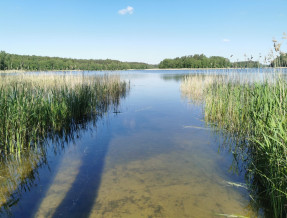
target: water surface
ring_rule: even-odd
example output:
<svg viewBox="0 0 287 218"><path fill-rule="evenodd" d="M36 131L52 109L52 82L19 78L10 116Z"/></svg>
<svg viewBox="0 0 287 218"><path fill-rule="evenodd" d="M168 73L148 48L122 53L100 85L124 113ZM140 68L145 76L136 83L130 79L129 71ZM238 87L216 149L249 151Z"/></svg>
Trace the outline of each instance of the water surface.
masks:
<svg viewBox="0 0 287 218"><path fill-rule="evenodd" d="M56 146L52 140L45 153L45 160L40 166L32 166L33 178L29 172L22 180L30 185L23 185L14 196L17 200L13 204L6 206L6 210L2 209L4 216L23 217L171 217L216 217L221 214L235 214L243 216L254 216L250 204L250 200L247 190L242 186L231 185L244 183L243 175L233 173L230 169L233 159L232 154L220 147L222 140L215 132L206 125L202 112L202 105L193 104L192 101L182 98L180 91L180 75L190 73L189 71L171 72L128 71L121 73L123 79L130 80L131 88L130 92L126 98L121 100L120 108L113 108L103 117L94 122L87 123L85 127L75 133L74 139L63 142Z"/></svg>

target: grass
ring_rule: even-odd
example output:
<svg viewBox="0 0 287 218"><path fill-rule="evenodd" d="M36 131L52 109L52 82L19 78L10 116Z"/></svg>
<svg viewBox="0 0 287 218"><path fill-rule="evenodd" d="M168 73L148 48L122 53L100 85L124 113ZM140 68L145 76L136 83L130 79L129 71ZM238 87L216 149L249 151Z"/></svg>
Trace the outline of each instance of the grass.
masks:
<svg viewBox="0 0 287 218"><path fill-rule="evenodd" d="M89 116L99 115L107 110L107 107L111 104L118 104L119 98L125 94L128 87L126 83L121 81L118 76L96 76L74 75L39 74L39 75L2 76L0 80L0 150L2 154L6 155L10 153L20 153L25 149L35 145L49 134L67 134L74 125L80 123Z"/></svg>
<svg viewBox="0 0 287 218"><path fill-rule="evenodd" d="M209 75L205 76L199 75L191 76L185 79L182 84L182 90L188 90L192 93L187 95L201 100L204 105L205 117L206 121L215 125L219 128L224 130L241 141L242 150L248 150L248 156L247 177L253 195L257 201L265 208L265 214L274 217L286 217L287 191L287 87L287 82L283 75L276 73L268 74L255 74L254 80L249 75L243 76L238 74L230 75ZM193 84L199 84L200 87L192 88ZM193 89L197 90L195 93Z"/></svg>
<svg viewBox="0 0 287 218"><path fill-rule="evenodd" d="M85 126L88 121L95 120L104 113L112 106L117 107L121 97L125 96L130 86L125 82L120 80L120 76L89 76L76 74L72 75L66 74L26 74L24 75L12 75L0 77L0 149L1 153L0 158L0 206L6 208L8 212L10 206L17 203L21 190L29 189L33 184L37 176L37 170L46 160L46 140L52 141L54 152L57 153L59 148L64 143L74 139L74 135L79 135L78 131Z"/></svg>
<svg viewBox="0 0 287 218"><path fill-rule="evenodd" d="M210 75L205 75L199 74L201 75L186 76L183 81L181 87L181 91L182 95L188 98L193 100L194 103L201 103L204 99L204 91L209 85L213 83L214 79L214 76Z"/></svg>

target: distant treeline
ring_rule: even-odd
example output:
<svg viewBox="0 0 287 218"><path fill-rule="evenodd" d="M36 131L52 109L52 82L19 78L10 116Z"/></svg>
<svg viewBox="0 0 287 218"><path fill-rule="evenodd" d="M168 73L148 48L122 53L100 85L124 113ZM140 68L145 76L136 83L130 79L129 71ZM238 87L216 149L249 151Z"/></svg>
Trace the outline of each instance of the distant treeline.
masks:
<svg viewBox="0 0 287 218"><path fill-rule="evenodd" d="M231 67L234 68L256 68L265 66L266 68L267 64L266 66L261 64L257 61L253 61L249 60L251 61L245 61L235 62L231 63Z"/></svg>
<svg viewBox="0 0 287 218"><path fill-rule="evenodd" d="M195 54L197 55L178 57L174 59L165 59L159 63L159 68L222 68L229 67L230 65L230 61L226 58L215 56L213 56L209 58L202 54L201 55Z"/></svg>
<svg viewBox="0 0 287 218"><path fill-rule="evenodd" d="M209 57L209 58L202 54L201 55L195 54L197 55L192 55L188 56L178 57L174 59L165 59L159 63L159 68L213 68L256 68L262 66L258 61L251 61L232 62L227 58L222 57L218 56L213 56Z"/></svg>
<svg viewBox="0 0 287 218"><path fill-rule="evenodd" d="M0 53L0 70L15 70L38 71L61 70L87 70L91 71L98 70L114 70L137 69L144 69L159 68L163 69L170 68L256 68L265 66L256 61L248 60L249 61L232 62L227 58L216 56L207 57L202 54L198 54L187 56L179 57L172 59L165 59L158 65L154 65L138 62L123 62L115 60L105 59L107 60L81 59L62 58L56 57L48 57L10 54L2 51ZM273 60L270 65L272 67L287 67L287 56L282 54L282 55Z"/></svg>
<svg viewBox="0 0 287 218"><path fill-rule="evenodd" d="M280 56L274 59L271 63L271 67L287 67L287 54L281 54Z"/></svg>
<svg viewBox="0 0 287 218"><path fill-rule="evenodd" d="M0 70L21 70L36 71L59 70L113 70L136 69L143 69L154 68L154 66L145 63L131 62L121 62L121 61L106 59L108 60L96 60L90 59L90 60L66 58L52 57L34 56L10 54L2 51L0 53Z"/></svg>

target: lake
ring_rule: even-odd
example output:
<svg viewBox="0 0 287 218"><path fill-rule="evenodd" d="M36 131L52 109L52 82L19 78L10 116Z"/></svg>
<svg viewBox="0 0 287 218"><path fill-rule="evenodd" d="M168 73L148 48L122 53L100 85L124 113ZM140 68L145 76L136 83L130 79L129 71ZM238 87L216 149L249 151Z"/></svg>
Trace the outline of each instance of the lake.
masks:
<svg viewBox="0 0 287 218"><path fill-rule="evenodd" d="M192 71L123 71L117 73L125 80L130 81L130 90L126 97L121 99L118 107L111 107L107 113L95 120L91 120L75 131L73 136L63 139L49 141L45 151L30 153L20 160L15 158L3 163L1 168L17 167L17 163L22 162L22 168L17 170L21 182L15 183L12 178L0 177L1 180L5 180L18 187L11 195L10 201L1 208L2 216L23 217L198 217L215 217L227 215L255 216L252 206L252 201L247 190L244 180L244 170L234 166L234 158L228 147L224 146L225 138L204 121L203 106L192 102L181 94L180 87L182 75L192 73Z"/></svg>

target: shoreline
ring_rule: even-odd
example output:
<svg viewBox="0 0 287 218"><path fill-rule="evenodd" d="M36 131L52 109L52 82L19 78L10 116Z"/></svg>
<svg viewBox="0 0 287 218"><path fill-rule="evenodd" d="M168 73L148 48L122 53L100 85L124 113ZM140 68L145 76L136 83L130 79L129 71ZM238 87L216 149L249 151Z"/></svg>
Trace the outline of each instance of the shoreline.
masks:
<svg viewBox="0 0 287 218"><path fill-rule="evenodd" d="M140 70L149 71L168 71L175 70L173 71L188 70L194 71L197 70L229 70L248 69L259 69L257 68L163 68L165 69L157 68L153 68L149 69L135 69L117 70L95 70L94 72L96 71L101 72L105 71L109 72L114 71L133 71L137 70L142 71ZM22 73L37 72L41 73L48 72L79 72L90 71L88 70L53 70L39 71L21 70L0 70L0 74L5 73L9 74L10 73ZM277 67L273 69L286 69L287 67ZM274 67L264 67L263 70L264 68L271 69ZM261 67L260 69L262 69Z"/></svg>
<svg viewBox="0 0 287 218"><path fill-rule="evenodd" d="M143 69L146 70L230 70L237 69L235 70L240 69L259 69L257 68L162 68L164 69L158 68L154 68L150 69ZM275 68L273 69L283 69L287 68L287 67L277 67ZM258 68L260 69L269 68L267 69L271 69L274 67L264 67L262 68ZM132 69L135 70L137 69Z"/></svg>
<svg viewBox="0 0 287 218"><path fill-rule="evenodd" d="M71 72L76 72L85 71L83 70L53 70L41 71L43 70L38 71L24 70L0 70L0 74L3 73L8 73L6 74L13 73L28 73L37 72L41 73L48 72L66 72L64 71Z"/></svg>

